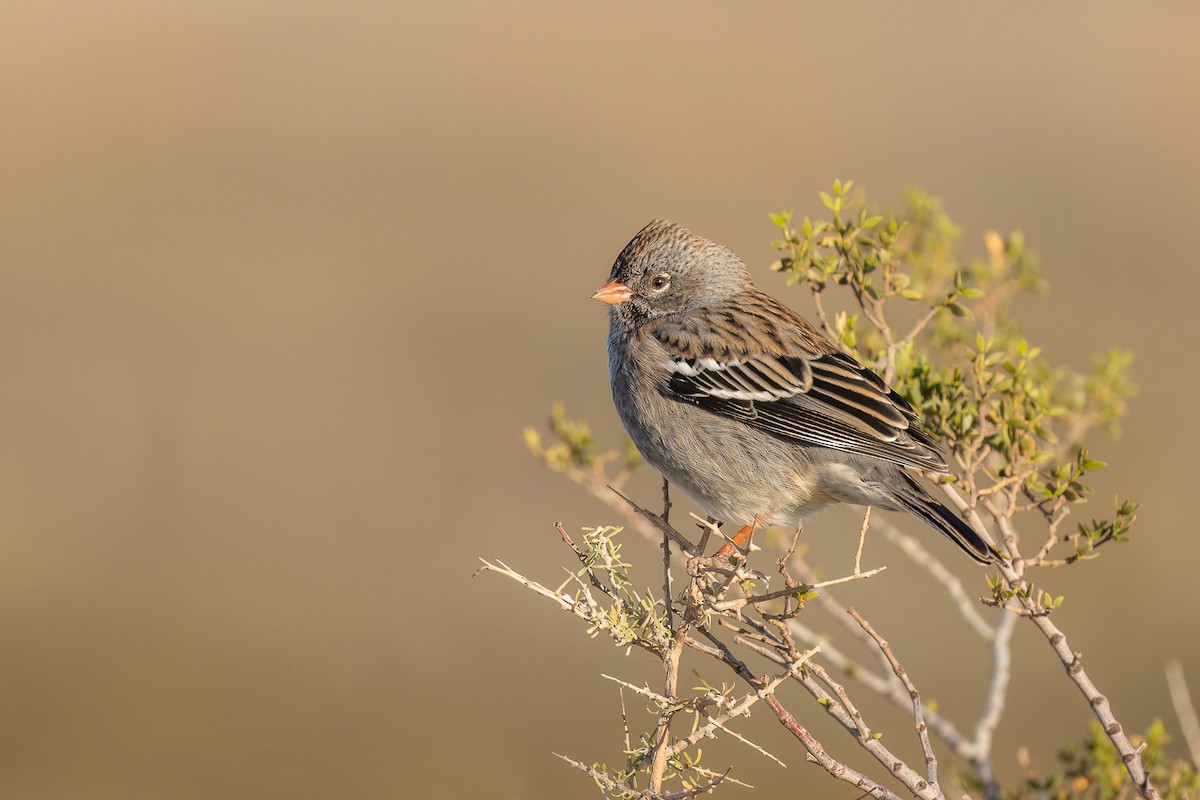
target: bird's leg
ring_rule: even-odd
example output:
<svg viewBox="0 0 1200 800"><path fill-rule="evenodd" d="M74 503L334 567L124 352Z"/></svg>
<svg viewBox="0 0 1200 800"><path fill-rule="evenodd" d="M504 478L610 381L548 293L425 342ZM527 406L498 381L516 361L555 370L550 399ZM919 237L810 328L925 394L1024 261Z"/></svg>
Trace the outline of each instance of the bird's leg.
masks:
<svg viewBox="0 0 1200 800"><path fill-rule="evenodd" d="M752 523L743 527L734 537L720 548L717 552L714 557L727 560L736 550L741 551L748 543L757 527L763 523L770 515L760 515L755 517Z"/></svg>

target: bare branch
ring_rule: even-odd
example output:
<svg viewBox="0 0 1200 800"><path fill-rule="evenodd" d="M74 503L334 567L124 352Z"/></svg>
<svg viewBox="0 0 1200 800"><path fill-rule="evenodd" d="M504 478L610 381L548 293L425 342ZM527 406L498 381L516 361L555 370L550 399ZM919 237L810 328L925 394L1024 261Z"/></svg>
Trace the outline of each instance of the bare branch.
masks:
<svg viewBox="0 0 1200 800"><path fill-rule="evenodd" d="M711 604L711 608L716 611L725 611L739 609L747 605L752 605L797 594L802 594L830 586L869 578L887 569L885 565L864 572L860 572L834 579L809 584L805 583L789 586L760 595L732 599Z"/></svg>
<svg viewBox="0 0 1200 800"><path fill-rule="evenodd" d="M624 737L624 751L627 755L626 762L626 770L632 769L633 759L627 713L624 696L623 689L619 687L619 696L620 700L622 724Z"/></svg>
<svg viewBox="0 0 1200 800"><path fill-rule="evenodd" d="M835 778L850 783L878 800L900 800L899 796L865 776L828 755L823 746L783 706L772 693L766 696L766 701L781 723L801 744L807 752L807 759L820 765ZM701 627L701 631L717 648L703 648L728 665L752 686L758 688L763 684L726 646ZM695 641L694 647L701 644Z"/></svg>
<svg viewBox="0 0 1200 800"><path fill-rule="evenodd" d="M671 552L670 546L671 536L663 530L662 539L664 582L663 590L666 624L668 629L674 630L672 594ZM672 505L669 494L669 482L664 477L662 490L663 496L663 511L660 518L665 526L669 526L669 515Z"/></svg>
<svg viewBox="0 0 1200 800"><path fill-rule="evenodd" d="M808 759L816 762L836 777L857 786L873 797L896 797L893 793L868 778L828 755L824 748L782 705L772 693L765 698L780 721L801 743L808 752ZM888 750L878 739L869 738L859 743L882 764L915 795L923 800L934 800L944 797L935 786L931 786L900 759ZM753 686L761 686L762 682L728 647L704 627L698 625L697 630L708 639L719 652L719 658L732 668L737 674ZM822 691L810 675L802 672L794 676L815 696L830 702L823 704L828 712L849 730L857 732L857 726L843 708Z"/></svg>
<svg viewBox="0 0 1200 800"><path fill-rule="evenodd" d="M677 629L671 629L674 638L671 647L664 655L664 696L674 702L678 692L678 677L681 654L690 627L695 618L695 606L688 607ZM668 747L671 721L678 708L669 706L661 710L656 728L656 733L650 777L650 788L652 792L660 793L668 759ZM669 596L664 602L670 603Z"/></svg>
<svg viewBox="0 0 1200 800"><path fill-rule="evenodd" d="M784 762L752 742L724 727L733 718L747 714L753 705L773 692L785 680L791 677L819 651L819 647L804 653L781 674L773 678L762 687L749 694L740 702L728 711L716 718L710 717L709 722L685 738L679 740L668 749L668 757L672 757L693 745L701 739L711 735L714 728L719 728L749 745L780 765L786 767Z"/></svg>
<svg viewBox="0 0 1200 800"><path fill-rule="evenodd" d="M1083 694L1118 752L1134 786L1141 797L1151 800L1158 800L1161 796L1153 785L1141 759L1139 751L1134 747L1112 711L1109 699L1099 691L1082 666L1082 654L1070 647L1065 635L1029 595L1027 582L1022 574L1024 563L1017 545L1018 536L1009 514L995 507L985 498L983 502L999 529L1013 560L1010 564L1003 562L997 565L1001 575L1012 589L1025 614L1044 635L1072 680Z"/></svg>
<svg viewBox="0 0 1200 800"><path fill-rule="evenodd" d="M750 788L754 788L749 785L728 777L729 770L722 774L714 773L708 770L696 770L701 773L714 776L708 783L678 792L664 794L648 790L644 792L612 777L606 772L590 766L564 755L557 753L552 754L590 776L608 793L617 793L640 800L683 800L710 792L718 785L726 781Z"/></svg>
<svg viewBox="0 0 1200 800"><path fill-rule="evenodd" d="M856 620L866 633L872 637L886 657L897 677L903 682L911 697L916 729L927 766L927 780L932 786L937 787L937 759L929 740L927 726L924 720L923 708L918 691L905 670L893 654L887 641L880 637L865 619L853 609L849 609L849 614Z"/></svg>
<svg viewBox="0 0 1200 800"><path fill-rule="evenodd" d="M818 589L830 586L842 584L871 577L886 570L887 566L882 566L863 572L857 572L840 578L816 582L810 587L813 589Z"/></svg>
<svg viewBox="0 0 1200 800"><path fill-rule="evenodd" d="M844 687L833 679L820 665L814 664L809 668L833 692L840 702L845 712L850 718L854 725L860 742L864 743L871 738L872 732L859 711L850 699Z"/></svg>
<svg viewBox="0 0 1200 800"><path fill-rule="evenodd" d="M662 533L669 536L688 553L695 554L695 546L685 537L677 531L658 515L640 507L614 487L609 484L608 489L622 500L641 517L649 522Z"/></svg>
<svg viewBox="0 0 1200 800"><path fill-rule="evenodd" d="M601 672L600 677L611 681L631 690L654 701L662 707L668 707L674 704L675 701L665 696L655 693L647 687L641 687L610 675Z"/></svg>
<svg viewBox="0 0 1200 800"><path fill-rule="evenodd" d="M590 776L608 793L620 793L625 796L637 797L642 794L639 790L613 778L608 773L590 766L559 753L551 753L555 756Z"/></svg>
<svg viewBox="0 0 1200 800"><path fill-rule="evenodd" d="M865 510L862 525L860 530L858 546L855 554L853 574L857 577L861 572L861 557L870 521L872 506L867 506Z"/></svg>
<svg viewBox="0 0 1200 800"><path fill-rule="evenodd" d="M745 737L726 727L724 723L716 720L710 720L710 723L723 731L732 737L737 739L758 752L767 758L777 763L781 767L786 768L787 764L759 745Z"/></svg>

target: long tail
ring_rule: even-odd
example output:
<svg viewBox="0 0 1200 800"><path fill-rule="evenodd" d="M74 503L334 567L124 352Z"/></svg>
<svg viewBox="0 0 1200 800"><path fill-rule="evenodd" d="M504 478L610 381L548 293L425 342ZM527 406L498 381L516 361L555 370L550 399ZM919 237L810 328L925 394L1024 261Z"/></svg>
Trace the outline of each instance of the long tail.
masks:
<svg viewBox="0 0 1200 800"><path fill-rule="evenodd" d="M1003 560L1002 556L987 543L958 515L929 496L925 490L907 473L898 470L912 489L911 493L897 493L896 499L904 509L920 518L946 536L978 563L988 565Z"/></svg>

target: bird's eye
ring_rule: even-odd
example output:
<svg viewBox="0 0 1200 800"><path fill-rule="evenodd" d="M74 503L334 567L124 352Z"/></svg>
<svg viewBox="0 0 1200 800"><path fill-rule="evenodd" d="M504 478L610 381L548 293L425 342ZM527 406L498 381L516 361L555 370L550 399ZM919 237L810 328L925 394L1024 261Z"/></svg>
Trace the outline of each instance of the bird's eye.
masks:
<svg viewBox="0 0 1200 800"><path fill-rule="evenodd" d="M652 281L652 286L654 290L659 291L665 290L669 286L670 280L670 276L666 274L656 276Z"/></svg>

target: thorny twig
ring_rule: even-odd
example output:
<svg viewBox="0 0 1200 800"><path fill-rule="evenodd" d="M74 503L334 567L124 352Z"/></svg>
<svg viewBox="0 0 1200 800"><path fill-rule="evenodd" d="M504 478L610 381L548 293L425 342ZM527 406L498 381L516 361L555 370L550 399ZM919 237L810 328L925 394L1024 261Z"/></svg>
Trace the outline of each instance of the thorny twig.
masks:
<svg viewBox="0 0 1200 800"><path fill-rule="evenodd" d="M824 747L780 702L774 694L768 694L766 701L781 723L802 745L808 753L807 759L819 764L834 777L852 784L872 797L898 800L898 796L867 777L830 756ZM720 658L753 687L758 688L764 684L728 647L704 628L700 626L699 631L708 639L720 654ZM903 764L897 760L898 772L903 768Z"/></svg>

